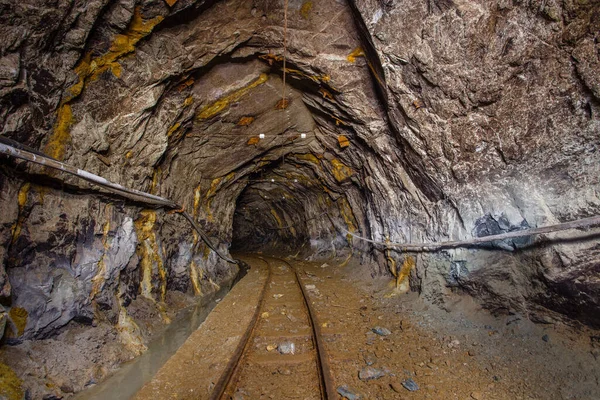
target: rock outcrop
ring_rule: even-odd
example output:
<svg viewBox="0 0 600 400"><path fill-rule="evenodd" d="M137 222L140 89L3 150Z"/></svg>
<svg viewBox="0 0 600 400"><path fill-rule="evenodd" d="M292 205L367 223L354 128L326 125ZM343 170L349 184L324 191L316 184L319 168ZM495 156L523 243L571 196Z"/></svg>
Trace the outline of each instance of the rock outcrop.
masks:
<svg viewBox="0 0 600 400"><path fill-rule="evenodd" d="M220 250L274 248L313 257L357 255L365 264L366 274L394 274L439 305L455 293L471 293L493 312L522 314L538 321L574 320L600 327L600 249L596 230L559 233L476 248L414 254L392 250L357 238L405 243L456 240L551 224L600 214L600 68L599 59L600 7L596 1L408 0L289 1L285 98L283 82L283 3L266 1L156 0L71 0L50 5L36 0L0 1L0 134L45 154L128 187L173 199L190 213ZM205 246L182 217L118 198L71 177L3 157L0 167L0 296L7 312L6 343L53 338L72 324L117 326L120 340L140 350L136 324L127 309L139 298L164 311L170 292L200 296L231 280L238 270Z"/></svg>

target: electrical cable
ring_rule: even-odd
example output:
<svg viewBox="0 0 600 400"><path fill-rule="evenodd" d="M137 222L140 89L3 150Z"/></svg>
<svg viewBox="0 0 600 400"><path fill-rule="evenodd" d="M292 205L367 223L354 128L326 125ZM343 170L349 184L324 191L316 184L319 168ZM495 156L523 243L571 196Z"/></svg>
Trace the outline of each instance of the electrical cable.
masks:
<svg viewBox="0 0 600 400"><path fill-rule="evenodd" d="M102 177L84 170L73 167L45 155L39 152L33 153L24 149L20 149L8 144L6 140L0 140L0 154L4 154L9 156L54 169L70 174L106 189L111 193L115 193L131 200L156 206L169 208L182 215L187 219L208 247L216 253L218 257L230 263L238 264L238 262L220 253L212 243L206 234L183 208L172 200L134 189L128 188L110 181Z"/></svg>

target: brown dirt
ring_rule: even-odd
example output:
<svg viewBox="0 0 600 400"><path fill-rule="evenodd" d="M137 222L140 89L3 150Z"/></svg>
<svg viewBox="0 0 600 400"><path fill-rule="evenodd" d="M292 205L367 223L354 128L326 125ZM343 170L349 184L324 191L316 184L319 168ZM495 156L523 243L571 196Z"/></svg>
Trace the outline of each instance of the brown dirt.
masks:
<svg viewBox="0 0 600 400"><path fill-rule="evenodd" d="M450 312L424 302L414 293L390 297L389 279L370 277L365 267L353 262L344 267L299 261L289 261L299 270L304 285L315 285L308 292L320 322L336 388L342 386L366 399L598 399L600 394L598 383L600 367L590 340L594 333L558 325L536 325L517 316L493 317L473 303L468 296L458 297ZM260 318L236 383L235 399L311 399L318 395L315 356L306 313L290 272L282 268L283 263L273 262L274 279L269 286ZM256 305L260 276L264 276L264 263L246 258L255 268L224 299L201 327L148 385L135 397L140 399L151 394L157 398L197 399L206 398L228 362ZM368 363L383 373L383 377L367 381L359 379L359 373ZM294 355L279 354L276 347L284 341L293 341L297 350ZM420 388L409 392L402 384L411 378ZM371 332L376 326L387 328L391 333L386 337Z"/></svg>
<svg viewBox="0 0 600 400"><path fill-rule="evenodd" d="M341 333L328 343L334 361L343 353L343 358L333 363L334 376L338 385L346 384L356 393L370 399L594 399L600 398L600 365L593 354L594 350L590 343L590 332L573 330L564 326L537 325L515 316L495 318L474 304L469 296L459 297L449 312L421 301L416 293L388 297L391 292L388 279L373 279L364 273L366 269L354 263L344 268L336 267L321 268L315 263L298 262L311 276L307 276L322 294L314 303L322 321L331 324L331 331ZM370 358L374 362L373 366L386 372L384 377L367 382L359 380L358 373ZM410 378L419 385L419 390L411 392L402 387L402 382ZM376 326L385 327L391 331L390 336L377 336L370 330Z"/></svg>

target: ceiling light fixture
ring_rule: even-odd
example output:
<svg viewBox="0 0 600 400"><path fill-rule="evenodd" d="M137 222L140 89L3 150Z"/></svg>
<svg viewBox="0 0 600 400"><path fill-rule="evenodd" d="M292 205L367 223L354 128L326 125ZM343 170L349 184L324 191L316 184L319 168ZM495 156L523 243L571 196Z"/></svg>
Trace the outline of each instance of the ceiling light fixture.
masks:
<svg viewBox="0 0 600 400"><path fill-rule="evenodd" d="M264 139L265 138L265 134L264 133L260 133L262 134L259 134L259 139Z"/></svg>
<svg viewBox="0 0 600 400"><path fill-rule="evenodd" d="M306 133L301 133L301 138L304 139L306 138Z"/></svg>

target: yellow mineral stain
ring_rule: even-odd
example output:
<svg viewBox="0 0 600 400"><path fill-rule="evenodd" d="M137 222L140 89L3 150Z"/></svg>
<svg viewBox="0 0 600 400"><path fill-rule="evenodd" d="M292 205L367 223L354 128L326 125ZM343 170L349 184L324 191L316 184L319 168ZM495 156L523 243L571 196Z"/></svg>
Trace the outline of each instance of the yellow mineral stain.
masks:
<svg viewBox="0 0 600 400"><path fill-rule="evenodd" d="M412 270L416 265L414 257L408 255L404 260L403 264L396 278L396 288L403 292L407 292L409 290L408 279Z"/></svg>
<svg viewBox="0 0 600 400"><path fill-rule="evenodd" d="M235 172L231 172L225 176L224 181L224 182L228 182L232 180L235 176Z"/></svg>
<svg viewBox="0 0 600 400"><path fill-rule="evenodd" d="M21 233L22 225L25 219L23 214L24 208L27 202L29 192L31 187L30 183L27 182L20 188L17 199L18 203L18 217L16 222L12 229L12 239L11 243L13 243L17 240Z"/></svg>
<svg viewBox="0 0 600 400"><path fill-rule="evenodd" d="M347 61L353 63L355 62L357 57L364 57L365 54L364 53L363 49L360 47L358 47L352 51L347 57Z"/></svg>
<svg viewBox="0 0 600 400"><path fill-rule="evenodd" d="M116 327L121 340L126 347L136 355L140 355L148 349L143 343L140 328L135 322L127 313L125 307L120 306L119 318Z"/></svg>
<svg viewBox="0 0 600 400"><path fill-rule="evenodd" d="M195 188L194 192L193 209L192 208L193 213L193 217L196 218L198 215L201 199L201 185L199 185Z"/></svg>
<svg viewBox="0 0 600 400"><path fill-rule="evenodd" d="M296 69L288 68L283 69L287 74L309 79L318 84L324 83L328 83L331 79L330 75L325 74L313 75L307 74L300 70ZM328 88L335 89L330 84Z"/></svg>
<svg viewBox="0 0 600 400"><path fill-rule="evenodd" d="M167 137L171 137L180 127L182 125L178 122L171 126L167 132Z"/></svg>
<svg viewBox="0 0 600 400"><path fill-rule="evenodd" d="M343 268L344 267L348 264L351 259L353 255L353 252L350 252L348 256L339 266Z"/></svg>
<svg viewBox="0 0 600 400"><path fill-rule="evenodd" d="M132 151L128 151L125 155L125 158L130 159L131 159L133 155Z"/></svg>
<svg viewBox="0 0 600 400"><path fill-rule="evenodd" d="M107 221L103 227L103 238L102 240L104 251L98 263L98 269L96 274L92 280L92 289L90 295L90 299L94 299L101 290L104 283L106 279L106 271L105 256L108 250L109 244L108 240L108 236L110 229L110 221Z"/></svg>
<svg viewBox="0 0 600 400"><path fill-rule="evenodd" d="M157 242L154 226L156 221L156 212L152 210L145 210L140 212L140 216L135 222L136 231L139 242L137 249L137 253L140 260L140 268L142 273L140 285L140 294L145 297L151 300L155 300L152 294L152 272L155 266L161 279L160 297L159 301L164 301L166 293L166 273Z"/></svg>
<svg viewBox="0 0 600 400"><path fill-rule="evenodd" d="M204 207L205 212L206 216L206 221L210 223L214 222L214 220L212 212L212 199L208 199Z"/></svg>
<svg viewBox="0 0 600 400"><path fill-rule="evenodd" d="M190 264L190 278L192 285L193 290L195 295L197 296L201 296L202 294L200 283L200 279L197 268L194 261L192 260Z"/></svg>
<svg viewBox="0 0 600 400"><path fill-rule="evenodd" d="M229 94L219 99L213 103L203 108L198 114L197 118L201 120L212 118L220 113L231 103L237 101L245 95L252 89L268 81L268 74L263 73L255 80L248 85Z"/></svg>
<svg viewBox="0 0 600 400"><path fill-rule="evenodd" d="M188 107L193 104L194 100L193 96L188 96L184 101L183 105L184 107Z"/></svg>
<svg viewBox="0 0 600 400"><path fill-rule="evenodd" d="M211 250L208 246L204 246L203 252L203 256L204 260L208 260L208 258L211 252Z"/></svg>
<svg viewBox="0 0 600 400"><path fill-rule="evenodd" d="M26 182L21 188L18 194L18 204L19 208L23 208L25 205L27 201L29 190L31 186L30 183Z"/></svg>
<svg viewBox="0 0 600 400"><path fill-rule="evenodd" d="M120 66L117 61L126 55L135 51L135 45L143 38L151 33L155 26L159 24L165 17L159 16L149 20L144 20L142 16L140 7L136 7L128 28L124 33L115 35L108 52L101 56L92 59L89 52L76 67L75 70L79 77L79 81L70 90L72 98L66 100L69 101L78 96L84 88L87 81L94 81L103 73L110 69L116 77L120 76Z"/></svg>
<svg viewBox="0 0 600 400"><path fill-rule="evenodd" d="M158 185L162 171L160 167L156 167L154 170L151 185L149 191L150 193L154 194L158 186Z"/></svg>
<svg viewBox="0 0 600 400"><path fill-rule="evenodd" d="M346 180L351 177L354 173L353 169L349 167L344 164L338 159L335 158L331 160L332 170L334 177L338 182L342 182Z"/></svg>
<svg viewBox="0 0 600 400"><path fill-rule="evenodd" d="M165 0L165 1L169 6L170 7L171 7L176 4L177 0Z"/></svg>
<svg viewBox="0 0 600 400"><path fill-rule="evenodd" d="M207 192L205 197L207 201L204 206L204 209L206 214L206 218L208 222L213 222L213 218L211 206L212 202L212 199L215 195L218 188L220 184L223 180L223 177L219 177L212 180L210 187Z"/></svg>
<svg viewBox="0 0 600 400"><path fill-rule="evenodd" d="M161 282L160 293L161 309L163 317L166 323L170 323L170 320L166 312L166 308L164 308L164 302L166 298L167 286L167 271L162 260L159 256L159 262L157 264L159 276ZM162 254L165 253L163 245Z"/></svg>
<svg viewBox="0 0 600 400"><path fill-rule="evenodd" d="M147 21L142 18L140 7L136 7L130 23L126 31L122 34L115 35L108 52L101 56L92 59L91 54L87 53L74 69L79 81L69 88L59 107L57 114L57 121L52 135L45 147L46 154L61 161L64 160L65 149L70 139L70 130L73 124L73 116L70 103L82 93L87 83L98 79L100 75L109 70L117 77L121 76L121 66L118 62L122 57L135 51L135 45L144 37L151 33L154 27L165 18L159 16Z"/></svg>
<svg viewBox="0 0 600 400"><path fill-rule="evenodd" d="M56 123L51 137L45 146L44 151L47 155L60 161L63 161L66 151L66 146L71 139L70 130L74 121L71 107L69 104L65 104L59 108Z"/></svg>
<svg viewBox="0 0 600 400"><path fill-rule="evenodd" d="M0 398L8 400L21 400L25 398L25 393L22 387L23 382L16 374L11 368L3 363L0 363Z"/></svg>
<svg viewBox="0 0 600 400"><path fill-rule="evenodd" d="M312 11L313 7L313 2L311 1L304 1L299 11L300 14L304 19L308 19L311 11Z"/></svg>
<svg viewBox="0 0 600 400"><path fill-rule="evenodd" d="M320 161L319 158L312 153L308 153L304 154L294 154L293 157L297 159L309 162L316 165L320 165Z"/></svg>
<svg viewBox="0 0 600 400"><path fill-rule="evenodd" d="M27 323L28 317L28 313L26 309L19 307L12 307L9 311L9 316L16 328L17 329L16 333L17 337L22 336L25 330Z"/></svg>
<svg viewBox="0 0 600 400"><path fill-rule="evenodd" d="M260 55L259 58L265 60L270 64L268 65L272 65L274 61L280 62L278 61L283 61L283 56L279 56L271 53L267 53L269 54Z"/></svg>
<svg viewBox="0 0 600 400"><path fill-rule="evenodd" d="M111 46L108 54L97 59L96 60L97 69L114 62L125 55L135 51L135 45L143 38L152 32L155 26L159 24L165 17L159 16L146 21L142 17L140 7L136 7L131 21L127 30L124 34L120 34L116 35Z"/></svg>
<svg viewBox="0 0 600 400"><path fill-rule="evenodd" d="M282 228L283 226L282 220L281 219L277 213L275 209L271 208L270 211L271 214L275 219L279 227Z"/></svg>
<svg viewBox="0 0 600 400"><path fill-rule="evenodd" d="M247 142L247 145L255 145L259 143L260 142L260 138L257 136L253 136L249 138Z"/></svg>
<svg viewBox="0 0 600 400"><path fill-rule="evenodd" d="M339 209L340 213L346 224L349 232L353 233L357 231L357 227L355 218L350 205L345 197L341 197L339 201ZM352 244L352 236L349 234L346 235L347 240L350 245Z"/></svg>

